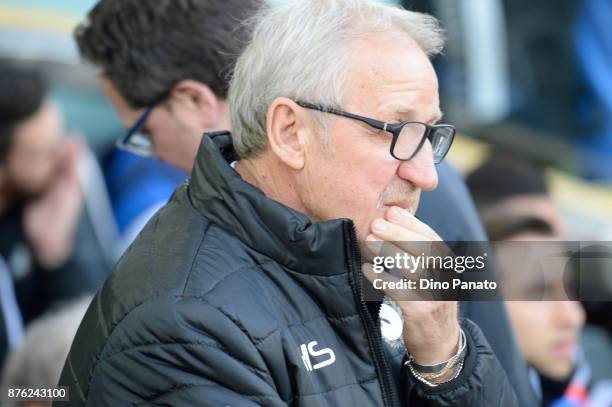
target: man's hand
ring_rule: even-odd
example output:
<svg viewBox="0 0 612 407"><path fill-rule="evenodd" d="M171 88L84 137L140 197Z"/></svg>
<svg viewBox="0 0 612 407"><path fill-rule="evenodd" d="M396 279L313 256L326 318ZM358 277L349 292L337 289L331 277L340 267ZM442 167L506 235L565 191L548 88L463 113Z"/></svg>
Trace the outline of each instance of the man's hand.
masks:
<svg viewBox="0 0 612 407"><path fill-rule="evenodd" d="M403 336L407 350L412 354L416 363L423 365L432 365L441 363L449 359L456 353L460 338L457 301L402 301L397 290L384 290L394 300L402 310L404 322ZM417 242L435 241L442 242L441 238L428 226L420 221L408 211L398 207L390 207L383 217L373 220L370 233L366 239L367 249L375 256L384 255L390 251L389 246L392 252L418 256L422 253L422 245ZM372 272L371 265L365 264L364 269L364 274L371 282L379 276ZM414 275L410 275L406 270L402 270L407 279L414 279Z"/></svg>
<svg viewBox="0 0 612 407"><path fill-rule="evenodd" d="M76 228L83 204L83 196L80 185L77 171L78 161L81 155L83 146L79 140L72 140L64 145L58 157L57 169L44 195L28 206L24 213L24 229L27 237L35 252L36 257L43 266L50 269L56 268L65 262L72 253Z"/></svg>

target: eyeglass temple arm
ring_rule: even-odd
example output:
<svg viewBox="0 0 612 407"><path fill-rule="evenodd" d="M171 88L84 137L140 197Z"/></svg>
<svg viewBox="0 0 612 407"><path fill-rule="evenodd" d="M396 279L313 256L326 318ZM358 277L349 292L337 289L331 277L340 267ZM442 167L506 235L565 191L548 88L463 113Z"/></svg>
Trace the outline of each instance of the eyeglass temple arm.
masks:
<svg viewBox="0 0 612 407"><path fill-rule="evenodd" d="M141 129L147 120L153 109L153 107L149 105L138 119L126 133L122 140L122 143L127 143L130 138L137 132Z"/></svg>
<svg viewBox="0 0 612 407"><path fill-rule="evenodd" d="M392 131L391 129L393 125L377 120L358 115L327 107L306 102L297 101L296 103L302 107L315 110L321 111L321 112L333 114L349 118L363 122L374 128L385 131Z"/></svg>

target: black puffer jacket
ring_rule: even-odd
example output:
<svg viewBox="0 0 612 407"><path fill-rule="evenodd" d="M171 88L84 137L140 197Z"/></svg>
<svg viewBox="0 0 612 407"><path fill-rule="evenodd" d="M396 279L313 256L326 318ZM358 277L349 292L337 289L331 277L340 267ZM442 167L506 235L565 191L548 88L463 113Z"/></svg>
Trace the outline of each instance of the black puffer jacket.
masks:
<svg viewBox="0 0 612 407"><path fill-rule="evenodd" d="M427 388L399 367L403 351L391 353L383 347L377 317L377 303L362 303L360 261L352 221L338 220L311 224L306 217L270 199L242 179L226 162L234 159L229 133L218 133L204 138L191 181L178 188L169 204L156 215L126 253L93 302L82 323L65 366L59 385L70 385L71 405L114 406L127 405L218 406L471 406L514 406L516 400L504 373L477 326L463 320L469 349L463 372L456 380L435 388Z"/></svg>

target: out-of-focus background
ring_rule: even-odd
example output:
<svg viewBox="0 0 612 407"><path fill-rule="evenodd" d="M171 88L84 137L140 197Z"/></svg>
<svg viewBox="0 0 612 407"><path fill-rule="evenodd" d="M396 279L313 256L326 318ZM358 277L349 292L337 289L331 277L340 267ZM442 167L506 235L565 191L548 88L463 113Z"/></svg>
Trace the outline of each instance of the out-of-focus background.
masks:
<svg viewBox="0 0 612 407"><path fill-rule="evenodd" d="M455 124L460 133L448 158L465 176L485 162L493 150L542 168L553 199L561 209L567 229L566 240L612 240L612 2L600 0L411 0L389 1L413 10L429 12L439 18L449 40L444 55L434 62L440 81L444 122ZM0 368L11 351L19 350L22 343L40 347L46 332L40 325L45 323L61 337L55 339L67 347L89 299L88 294L99 286L123 251L156 209L168 199L173 189L187 174L151 159L139 158L115 150L115 141L125 131L112 107L100 90L95 69L81 62L71 32L96 2L92 0L1 0L0 5L0 66L12 66L40 72L50 83L50 96L62 110L68 137L83 139L78 167L80 188L84 191L82 223L87 261L76 264L65 278L72 282L81 272L88 275L83 288L62 292L56 296L48 293L49 281L28 282L11 294L2 286L29 278L20 274L33 259L19 247L11 246L0 257L0 327L13 333L0 346ZM39 384L51 384L61 368L65 355L61 349L38 362L47 363ZM5 375L17 374L26 362L23 352L14 358ZM54 328L62 315L72 315L78 322L62 331ZM26 308L18 317L13 316L10 301ZM9 229L0 222L0 246Z"/></svg>
<svg viewBox="0 0 612 407"><path fill-rule="evenodd" d="M448 41L444 56L435 63L440 78L444 120L456 125L462 134L451 150L449 158L462 172L467 173L479 165L492 149L500 150L546 167L551 184L551 192L566 214L573 239L612 240L612 37L611 32L612 6L610 2L594 0L469 0L457 2L438 0L406 0L402 2L409 9L429 12L437 16L446 30Z"/></svg>
<svg viewBox="0 0 612 407"><path fill-rule="evenodd" d="M26 68L34 68L44 72L51 83L52 97L59 102L65 114L67 129L77 130L86 137L87 141L98 157L103 157L113 145L115 137L122 132L122 127L112 107L106 100L99 88L95 71L92 67L81 64L77 48L72 36L72 31L96 2L91 0L74 1L64 0L53 1L35 0L3 0L0 4L0 62L17 64Z"/></svg>

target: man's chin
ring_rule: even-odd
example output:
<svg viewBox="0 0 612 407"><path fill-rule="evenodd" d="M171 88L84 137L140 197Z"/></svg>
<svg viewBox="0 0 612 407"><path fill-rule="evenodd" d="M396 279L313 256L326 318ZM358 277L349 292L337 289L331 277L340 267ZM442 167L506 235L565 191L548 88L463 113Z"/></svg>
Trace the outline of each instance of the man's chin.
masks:
<svg viewBox="0 0 612 407"><path fill-rule="evenodd" d="M575 366L568 360L563 362L557 362L546 368L541 369L540 372L545 376L551 379L560 381L567 380L571 375Z"/></svg>
<svg viewBox="0 0 612 407"><path fill-rule="evenodd" d="M383 204L380 209L379 213L383 214L387 212L390 208L394 207L398 207L407 211L414 216L418 207L418 197L416 201L410 200L395 202L391 202Z"/></svg>
<svg viewBox="0 0 612 407"><path fill-rule="evenodd" d="M397 205L391 205L397 207L398 207L405 210L414 216L416 214L417 208L416 206L412 205L401 206Z"/></svg>

